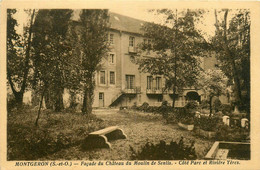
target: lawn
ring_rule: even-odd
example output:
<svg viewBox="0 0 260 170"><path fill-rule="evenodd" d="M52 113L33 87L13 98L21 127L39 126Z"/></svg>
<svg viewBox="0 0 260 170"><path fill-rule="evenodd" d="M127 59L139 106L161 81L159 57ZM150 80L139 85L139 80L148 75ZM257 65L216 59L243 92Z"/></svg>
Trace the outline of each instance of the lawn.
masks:
<svg viewBox="0 0 260 170"><path fill-rule="evenodd" d="M129 160L131 155L130 148L131 145L135 150L139 150L147 141L155 144L160 142L160 140L164 140L168 143L173 140L178 142L183 135L185 144L190 144L190 141L195 140L195 148L197 153L198 159L202 159L205 155L213 143L213 141L202 139L196 136L191 132L180 129L176 124L167 124L160 114L145 113L129 110L122 110L120 111L113 109L94 110L94 115L88 116L83 116L82 114L69 112L55 113L45 110L41 116L39 123L39 127L34 127L34 121L36 117L36 109L25 109L21 112L14 111L8 114L8 159L11 160ZM128 138L126 139L111 141L112 149L97 149L89 151L83 151L80 145L87 134L96 130L113 125L116 125L123 129Z"/></svg>

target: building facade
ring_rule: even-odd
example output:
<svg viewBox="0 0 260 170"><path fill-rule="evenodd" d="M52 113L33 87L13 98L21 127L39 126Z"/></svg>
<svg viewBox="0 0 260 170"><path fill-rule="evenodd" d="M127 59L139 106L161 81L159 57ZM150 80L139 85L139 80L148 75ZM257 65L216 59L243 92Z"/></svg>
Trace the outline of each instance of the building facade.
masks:
<svg viewBox="0 0 260 170"><path fill-rule="evenodd" d="M168 103L172 103L173 91L164 89L164 80L163 76L153 76L147 73L143 73L138 70L138 66L135 62L136 57L141 54L138 51L138 44L143 43L149 43L150 40L143 36L144 35L141 28L146 21L143 21L113 13L110 13L110 30L108 34L108 40L110 44L108 56L104 58L102 62L103 68L96 73L96 85L93 107L127 107L135 105L140 105L146 102L151 106L160 106L163 101L168 101ZM199 102L206 97L201 89L190 88L185 88L182 94L178 94L178 97L175 103L175 107L183 107L190 100L196 100ZM211 59L203 59L202 67L207 69L215 66L215 61ZM146 55L153 55L151 52Z"/></svg>

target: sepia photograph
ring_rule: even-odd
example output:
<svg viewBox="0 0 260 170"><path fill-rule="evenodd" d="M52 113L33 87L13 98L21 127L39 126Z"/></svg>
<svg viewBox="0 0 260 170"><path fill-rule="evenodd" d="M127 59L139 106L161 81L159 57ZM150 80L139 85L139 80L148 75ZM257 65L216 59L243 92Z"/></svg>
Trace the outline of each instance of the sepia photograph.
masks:
<svg viewBox="0 0 260 170"><path fill-rule="evenodd" d="M44 165L59 166L48 161L80 161L73 166L84 166L89 168L103 161L104 166L137 165L152 165L155 160L157 165L167 166L184 165L238 165L252 159L252 119L257 118L252 115L251 97L252 43L251 29L252 12L250 8L200 8L168 6L157 8L155 6L132 9L126 7L122 9L114 7L71 8L68 4L66 8L26 7L5 7L6 39L5 43L6 55L5 74L2 80L5 84L5 91L6 109L6 161L14 161L14 167ZM62 166L66 166L74 162L62 162Z"/></svg>

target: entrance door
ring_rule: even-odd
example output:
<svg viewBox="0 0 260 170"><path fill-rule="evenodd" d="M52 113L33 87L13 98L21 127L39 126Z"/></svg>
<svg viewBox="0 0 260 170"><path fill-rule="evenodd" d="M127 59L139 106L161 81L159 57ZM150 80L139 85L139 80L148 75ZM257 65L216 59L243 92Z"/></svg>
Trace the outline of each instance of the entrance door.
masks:
<svg viewBox="0 0 260 170"><path fill-rule="evenodd" d="M104 107L104 93L99 93L99 107Z"/></svg>

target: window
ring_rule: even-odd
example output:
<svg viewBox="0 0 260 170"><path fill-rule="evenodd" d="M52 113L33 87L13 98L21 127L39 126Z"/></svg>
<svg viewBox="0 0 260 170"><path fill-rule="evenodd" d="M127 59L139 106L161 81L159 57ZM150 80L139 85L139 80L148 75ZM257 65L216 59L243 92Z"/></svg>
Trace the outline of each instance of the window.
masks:
<svg viewBox="0 0 260 170"><path fill-rule="evenodd" d="M133 75L126 75L126 89L134 89L134 82L135 76Z"/></svg>
<svg viewBox="0 0 260 170"><path fill-rule="evenodd" d="M105 71L100 71L100 84L105 84Z"/></svg>
<svg viewBox="0 0 260 170"><path fill-rule="evenodd" d="M161 85L161 77L156 77L156 89L158 90L162 88Z"/></svg>
<svg viewBox="0 0 260 170"><path fill-rule="evenodd" d="M153 79L152 76L147 76L147 89L152 89L152 83Z"/></svg>
<svg viewBox="0 0 260 170"><path fill-rule="evenodd" d="M115 84L115 72L111 71L110 72L110 84Z"/></svg>
<svg viewBox="0 0 260 170"><path fill-rule="evenodd" d="M114 34L110 34L109 36L109 40L110 44L114 44Z"/></svg>
<svg viewBox="0 0 260 170"><path fill-rule="evenodd" d="M115 54L110 54L109 57L109 63L114 64L115 60Z"/></svg>
<svg viewBox="0 0 260 170"><path fill-rule="evenodd" d="M129 38L129 46L134 47L135 45L135 38L131 36Z"/></svg>
<svg viewBox="0 0 260 170"><path fill-rule="evenodd" d="M103 93L99 93L99 99L103 99Z"/></svg>

